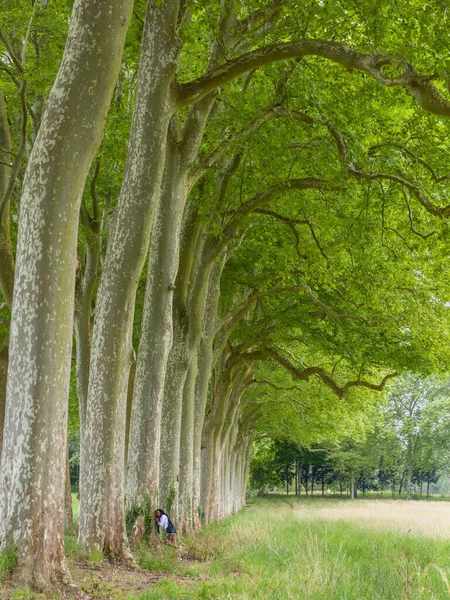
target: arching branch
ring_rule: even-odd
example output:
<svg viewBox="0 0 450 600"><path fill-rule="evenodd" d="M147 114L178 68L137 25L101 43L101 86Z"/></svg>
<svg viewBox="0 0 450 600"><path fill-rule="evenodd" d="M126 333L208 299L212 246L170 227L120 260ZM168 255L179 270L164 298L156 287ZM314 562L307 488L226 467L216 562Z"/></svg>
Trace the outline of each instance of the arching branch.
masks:
<svg viewBox="0 0 450 600"><path fill-rule="evenodd" d="M289 372L294 380L299 381L308 381L311 377L315 376L319 378L341 399L347 395L351 387L364 387L376 391L383 391L388 380L398 375L398 373L391 373L385 376L379 384L366 381L359 378L348 382L341 386L321 367L312 366L303 369L296 366L289 360L277 349L273 347L264 347L264 348L245 353L239 357L239 361L250 363L259 360L263 360L272 359Z"/></svg>
<svg viewBox="0 0 450 600"><path fill-rule="evenodd" d="M339 64L350 71L360 71L369 75L384 86L400 86L409 91L416 99L419 105L423 110L446 118L450 117L450 102L441 95L437 89L431 82L432 76L417 75L410 67L403 76L391 78L383 75L383 67L387 65L402 65L401 61L389 57L384 53L373 52L369 54L361 53L343 44L319 39L315 40L301 39L301 40L270 45L247 53L232 60L195 80L178 85L178 105L182 107L197 102L203 97L219 87L247 72L264 65L284 60L309 56L317 56Z"/></svg>
<svg viewBox="0 0 450 600"><path fill-rule="evenodd" d="M399 184L410 191L411 195L416 198L419 202L429 213L442 219L446 219L450 217L450 205L443 207L439 207L431 200L413 183L404 176L390 173L378 172L373 173L366 171L349 161L347 146L344 138L333 124L329 121L325 120L321 120L324 126L326 126L336 143L340 160L349 176L359 180L375 180L379 181L386 180L394 182ZM372 155L376 148L383 146L381 144L376 146L372 147Z"/></svg>

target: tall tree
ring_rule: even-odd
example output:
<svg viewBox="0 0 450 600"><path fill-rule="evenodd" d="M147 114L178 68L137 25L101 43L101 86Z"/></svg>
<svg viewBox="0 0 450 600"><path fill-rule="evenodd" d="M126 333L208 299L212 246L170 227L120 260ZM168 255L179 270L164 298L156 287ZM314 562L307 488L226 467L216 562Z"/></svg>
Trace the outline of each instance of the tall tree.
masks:
<svg viewBox="0 0 450 600"><path fill-rule="evenodd" d="M58 75L49 98L28 166L22 194L14 293L4 441L0 478L0 534L2 552L17 548L18 568L23 579L40 588L68 581L63 542L64 522L64 482L66 470L67 405L72 338L77 237L80 199L91 162L102 138L105 119L120 66L125 36L132 9L132 1L114 0L105 6L91 0L78 0L74 6L67 43Z"/></svg>

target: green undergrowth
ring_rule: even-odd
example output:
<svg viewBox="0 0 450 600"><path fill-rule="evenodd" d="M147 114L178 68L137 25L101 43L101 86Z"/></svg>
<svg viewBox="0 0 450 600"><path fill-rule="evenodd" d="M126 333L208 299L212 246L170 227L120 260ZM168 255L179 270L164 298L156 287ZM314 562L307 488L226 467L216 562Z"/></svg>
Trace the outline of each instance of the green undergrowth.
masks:
<svg viewBox="0 0 450 600"><path fill-rule="evenodd" d="M450 598L450 587L446 581L450 576L450 539L435 540L433 535L415 535L380 524L375 513L373 523L357 521L360 502L355 503L355 520L345 518L333 520L321 517L321 511L339 510L343 501L330 499L302 499L274 497L268 499L257 499L237 516L209 526L182 541L182 548L178 555L165 549L140 548L139 566L168 574L143 594L128 597L127 600L211 599L282 600L434 600ZM304 516L304 510L317 509L313 518Z"/></svg>
<svg viewBox="0 0 450 600"><path fill-rule="evenodd" d="M5 578L12 573L17 564L17 550L11 550L8 552L0 554L0 580Z"/></svg>

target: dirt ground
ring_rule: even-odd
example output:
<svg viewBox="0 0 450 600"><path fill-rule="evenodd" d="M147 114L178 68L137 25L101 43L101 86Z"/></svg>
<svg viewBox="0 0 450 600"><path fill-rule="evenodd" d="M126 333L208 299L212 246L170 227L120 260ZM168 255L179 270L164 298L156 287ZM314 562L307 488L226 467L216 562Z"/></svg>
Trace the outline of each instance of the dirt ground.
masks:
<svg viewBox="0 0 450 600"><path fill-rule="evenodd" d="M73 594L69 592L60 594L48 595L22 591L18 595L14 581L0 583L0 600L75 600L124 600L127 596L132 594L137 596L156 584L161 579L171 579L177 582L187 583L201 580L205 578L178 575L162 572L155 573L137 568L132 568L121 564L113 565L106 562L95 565L90 564L88 560L72 559L69 563L70 572L73 580L78 587L81 593Z"/></svg>

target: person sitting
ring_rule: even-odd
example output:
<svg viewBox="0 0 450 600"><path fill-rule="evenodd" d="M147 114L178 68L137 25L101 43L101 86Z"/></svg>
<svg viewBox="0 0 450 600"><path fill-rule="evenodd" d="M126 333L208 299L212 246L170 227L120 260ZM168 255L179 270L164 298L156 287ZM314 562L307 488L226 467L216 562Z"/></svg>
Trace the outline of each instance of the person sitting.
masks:
<svg viewBox="0 0 450 600"><path fill-rule="evenodd" d="M160 526L165 530L166 534L164 541L164 543L171 546L176 547L176 529L166 513L161 509L157 509L155 512L155 521L157 528L158 534L160 531Z"/></svg>

